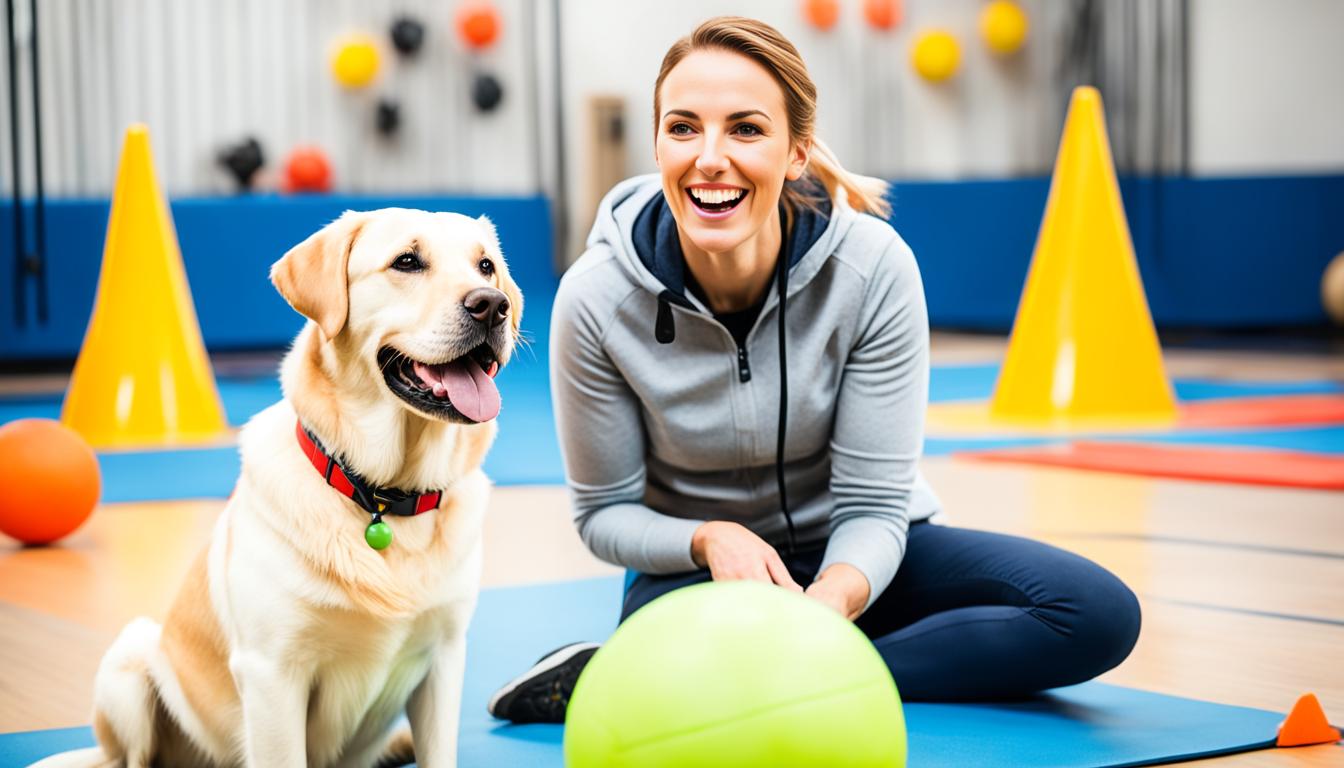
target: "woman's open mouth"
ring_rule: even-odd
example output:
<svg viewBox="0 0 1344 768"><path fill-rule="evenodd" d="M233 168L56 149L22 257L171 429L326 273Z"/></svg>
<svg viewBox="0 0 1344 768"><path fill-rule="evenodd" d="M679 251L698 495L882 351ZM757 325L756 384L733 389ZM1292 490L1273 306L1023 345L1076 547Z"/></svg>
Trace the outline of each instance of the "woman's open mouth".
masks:
<svg viewBox="0 0 1344 768"><path fill-rule="evenodd" d="M725 218L731 214L735 208L739 206L748 194L746 190L738 188L723 188L717 189L695 188L686 188L687 195L693 206L702 217L710 219L718 219Z"/></svg>
<svg viewBox="0 0 1344 768"><path fill-rule="evenodd" d="M472 423L488 421L496 417L500 409L500 396L493 379L500 368L494 350L487 344L483 343L463 356L447 362L433 364L415 360L391 347L383 347L378 354L378 362L386 384L392 392L417 409L435 417Z"/></svg>

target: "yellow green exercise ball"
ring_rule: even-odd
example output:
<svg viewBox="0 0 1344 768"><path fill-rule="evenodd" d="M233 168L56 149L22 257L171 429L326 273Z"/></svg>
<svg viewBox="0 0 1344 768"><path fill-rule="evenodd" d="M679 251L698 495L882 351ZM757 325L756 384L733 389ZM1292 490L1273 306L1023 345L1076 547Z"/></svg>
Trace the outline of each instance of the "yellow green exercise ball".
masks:
<svg viewBox="0 0 1344 768"><path fill-rule="evenodd" d="M739 581L706 583L677 590L650 603L625 621L583 670L567 708L564 743L566 768L783 768L789 766L826 766L830 768L904 768L906 761L906 734L901 703L889 670L872 644L857 627L820 602L773 585Z"/></svg>
<svg viewBox="0 0 1344 768"><path fill-rule="evenodd" d="M1340 252L1327 265L1322 277L1321 288L1322 304L1327 313L1334 322L1339 325L1344 325L1344 252Z"/></svg>
<svg viewBox="0 0 1344 768"><path fill-rule="evenodd" d="M942 30L930 30L920 34L914 44L911 55L914 68L920 76L932 82L941 82L950 78L957 72L960 61L960 48L956 38L949 32Z"/></svg>
<svg viewBox="0 0 1344 768"><path fill-rule="evenodd" d="M377 46L371 38L360 35L345 38L338 42L331 63L332 75L341 86L348 88L361 88L370 84L376 76L379 68L379 54Z"/></svg>
<svg viewBox="0 0 1344 768"><path fill-rule="evenodd" d="M1011 54L1020 49L1026 40L1029 25L1026 13L1017 3L1010 0L993 0L983 8L980 18L980 32L987 46L994 52L1000 54Z"/></svg>

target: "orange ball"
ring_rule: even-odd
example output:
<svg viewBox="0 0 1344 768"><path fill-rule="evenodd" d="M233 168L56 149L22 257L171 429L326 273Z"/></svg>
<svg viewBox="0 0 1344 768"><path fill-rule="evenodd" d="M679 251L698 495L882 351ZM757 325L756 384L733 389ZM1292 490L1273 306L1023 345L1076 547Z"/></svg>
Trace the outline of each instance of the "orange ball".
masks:
<svg viewBox="0 0 1344 768"><path fill-rule="evenodd" d="M804 15L808 22L822 31L830 30L838 22L840 11L839 0L805 0L803 7Z"/></svg>
<svg viewBox="0 0 1344 768"><path fill-rule="evenodd" d="M874 28L885 30L893 29L900 24L903 16L901 0L865 0L863 9L865 18Z"/></svg>
<svg viewBox="0 0 1344 768"><path fill-rule="evenodd" d="M324 152L319 148L312 146L301 146L294 149L289 156L284 169L284 187L287 192L328 192L331 188L331 178L332 174L330 164Z"/></svg>
<svg viewBox="0 0 1344 768"><path fill-rule="evenodd" d="M100 494L101 482L99 466L94 452L79 434L56 421L47 419L23 419L0 426L0 492L0 532L27 544L47 544L66 536L81 526L93 512Z"/></svg>
<svg viewBox="0 0 1344 768"><path fill-rule="evenodd" d="M456 15L456 21L460 35L470 47L478 49L486 48L495 42L500 33L501 23L498 11L491 3L485 0L470 0L460 6Z"/></svg>

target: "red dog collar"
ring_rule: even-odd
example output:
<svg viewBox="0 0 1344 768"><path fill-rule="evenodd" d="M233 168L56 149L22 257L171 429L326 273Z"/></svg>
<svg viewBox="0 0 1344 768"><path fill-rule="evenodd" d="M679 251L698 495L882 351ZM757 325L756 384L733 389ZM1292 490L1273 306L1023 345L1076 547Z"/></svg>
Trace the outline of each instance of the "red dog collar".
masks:
<svg viewBox="0 0 1344 768"><path fill-rule="evenodd" d="M441 501L442 491L427 492L418 494L393 488L384 488L372 485L328 454L318 439L300 422L296 421L296 434L299 444L305 455L330 486L343 495L353 500L374 517L373 524L379 524L382 515L411 516L418 515L436 508Z"/></svg>

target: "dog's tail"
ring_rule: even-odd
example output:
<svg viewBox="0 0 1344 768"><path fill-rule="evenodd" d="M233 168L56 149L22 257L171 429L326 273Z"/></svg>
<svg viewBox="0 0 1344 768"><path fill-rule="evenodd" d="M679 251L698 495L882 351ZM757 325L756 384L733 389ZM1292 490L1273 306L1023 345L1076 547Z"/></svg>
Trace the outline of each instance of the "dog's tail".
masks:
<svg viewBox="0 0 1344 768"><path fill-rule="evenodd" d="M152 764L157 710L156 695L149 671L150 660L157 651L161 627L150 619L138 618L124 628L102 659L96 678L94 696L94 731L100 746L51 756L33 764L30 768L147 768Z"/></svg>
<svg viewBox="0 0 1344 768"><path fill-rule="evenodd" d="M91 748L67 752L45 758L33 764L28 768L115 768L122 765L122 760L109 758L100 747Z"/></svg>
<svg viewBox="0 0 1344 768"><path fill-rule="evenodd" d="M158 715L157 691L150 674L150 662L158 652L161 626L147 618L136 618L124 628L102 659L96 678L94 696L94 730L104 762L87 765L124 765L128 768L148 768L153 762L156 749L156 722Z"/></svg>

